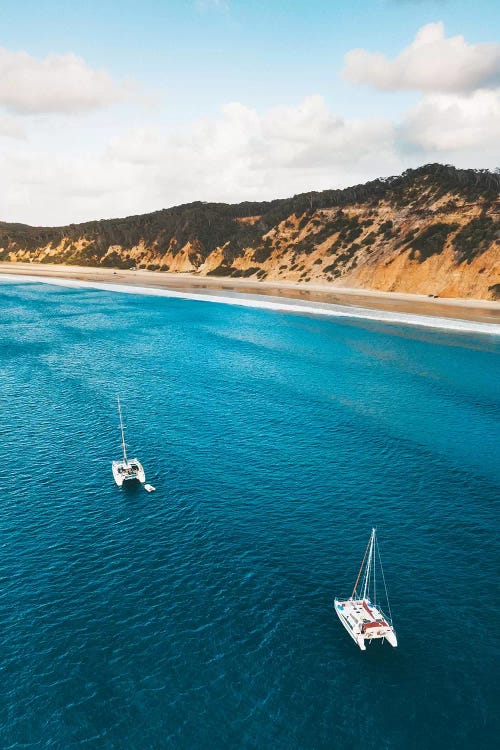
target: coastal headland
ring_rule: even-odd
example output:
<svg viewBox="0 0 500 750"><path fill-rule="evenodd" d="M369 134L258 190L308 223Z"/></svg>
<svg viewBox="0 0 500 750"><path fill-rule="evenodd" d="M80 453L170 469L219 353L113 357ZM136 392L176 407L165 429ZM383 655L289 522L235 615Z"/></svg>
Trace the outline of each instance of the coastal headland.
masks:
<svg viewBox="0 0 500 750"><path fill-rule="evenodd" d="M458 169L447 165L431 164L394 176L343 189L305 193L282 199L235 204L196 202L172 207L146 214L53 227L40 227L0 222L0 261L47 266L47 274L62 273L61 266L85 267L88 275L111 269L111 275L135 268L150 283L157 284L155 272L161 272L162 283L227 288L227 284L256 293L286 290L287 296L313 295L362 295L363 303L382 304L375 292L390 292L427 298L500 300L500 174L486 170ZM407 298L384 296L385 304L409 304ZM130 283L137 277L126 275ZM430 315L437 308L431 304Z"/></svg>

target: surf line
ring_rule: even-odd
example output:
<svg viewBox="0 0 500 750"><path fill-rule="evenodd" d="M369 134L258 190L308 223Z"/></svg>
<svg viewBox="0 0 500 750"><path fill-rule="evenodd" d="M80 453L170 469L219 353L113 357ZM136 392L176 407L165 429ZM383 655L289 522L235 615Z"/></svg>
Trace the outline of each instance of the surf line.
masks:
<svg viewBox="0 0 500 750"><path fill-rule="evenodd" d="M13 283L44 283L49 285L71 288L94 289L104 291L189 300L208 302L297 314L370 321L388 324L410 326L442 330L447 332L480 334L500 336L500 325L498 324L401 312L378 310L356 306L347 306L330 303L294 301L289 298L279 298L262 295L250 296L234 292L229 296L223 294L188 292L159 288L51 277L10 274L0 274L0 282Z"/></svg>

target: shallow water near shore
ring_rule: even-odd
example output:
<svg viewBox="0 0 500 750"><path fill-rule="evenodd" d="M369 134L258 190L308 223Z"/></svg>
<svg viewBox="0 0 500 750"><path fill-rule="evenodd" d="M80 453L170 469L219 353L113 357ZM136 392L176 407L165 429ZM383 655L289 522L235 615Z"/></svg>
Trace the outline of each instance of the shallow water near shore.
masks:
<svg viewBox="0 0 500 750"><path fill-rule="evenodd" d="M34 284L1 284L0 289L0 430L3 452L0 576L0 747L5 748L350 748L359 743L369 748L493 747L499 731L493 673L500 649L493 631L498 600L493 591L499 564L496 504L500 493L499 338L282 313L206 302ZM376 643L360 653L335 616L332 597L349 595L373 524L377 526L399 648ZM155 494L138 487L118 489L112 480L110 460L120 456L115 394L121 394L130 453L141 458Z"/></svg>
<svg viewBox="0 0 500 750"><path fill-rule="evenodd" d="M245 291L243 287L226 289L224 284L219 287L205 288L186 285L185 280L179 284L141 286L136 284L105 281L98 279L91 280L69 277L31 276L27 274L7 274L1 273L0 283L31 283L40 281L55 286L117 292L128 294L155 296L223 304L321 317L348 319L365 323L368 321L391 325L411 326L457 333L482 334L489 336L500 336L499 311L493 308L462 308L451 305L432 309L421 301L401 307L396 300L371 299L370 306L365 305L363 298L350 295L348 302L330 294L326 300L316 293L314 298L308 298L303 290L294 290L300 294L294 297L293 290L275 289L276 294Z"/></svg>

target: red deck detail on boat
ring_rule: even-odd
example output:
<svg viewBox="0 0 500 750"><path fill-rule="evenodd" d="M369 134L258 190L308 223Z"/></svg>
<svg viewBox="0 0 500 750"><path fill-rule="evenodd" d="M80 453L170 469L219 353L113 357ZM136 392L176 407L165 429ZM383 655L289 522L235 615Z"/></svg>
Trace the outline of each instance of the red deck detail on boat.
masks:
<svg viewBox="0 0 500 750"><path fill-rule="evenodd" d="M373 613L371 611L364 600L363 601L363 606L368 613L372 618L374 617Z"/></svg>
<svg viewBox="0 0 500 750"><path fill-rule="evenodd" d="M363 630L365 630L369 628L382 627L387 627L387 623L384 621L374 621L376 622L364 623L363 626Z"/></svg>

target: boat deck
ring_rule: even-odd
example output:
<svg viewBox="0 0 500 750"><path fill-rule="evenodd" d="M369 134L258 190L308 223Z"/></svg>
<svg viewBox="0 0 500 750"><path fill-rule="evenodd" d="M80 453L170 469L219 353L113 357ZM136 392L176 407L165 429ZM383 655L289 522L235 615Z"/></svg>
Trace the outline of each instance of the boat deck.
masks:
<svg viewBox="0 0 500 750"><path fill-rule="evenodd" d="M387 639L392 646L397 646L397 639L393 628L382 611L368 599L355 600L349 599L342 601L335 600L335 607L338 615L345 628L361 649L365 651L365 640L370 641L374 639Z"/></svg>
<svg viewBox="0 0 500 750"><path fill-rule="evenodd" d="M365 628L371 625L377 625L388 626L385 616L379 609L368 600L348 600L339 602L339 607L344 617L353 625L360 627L364 626Z"/></svg>
<svg viewBox="0 0 500 750"><path fill-rule="evenodd" d="M125 461L126 460L112 461L112 470L115 481L120 487L123 482L136 479L143 484L146 481L145 474L142 464L135 458Z"/></svg>

